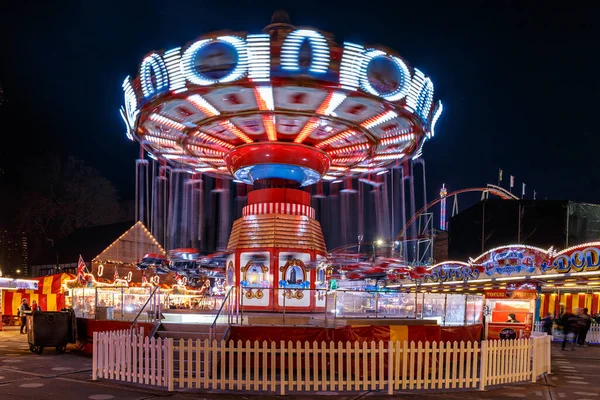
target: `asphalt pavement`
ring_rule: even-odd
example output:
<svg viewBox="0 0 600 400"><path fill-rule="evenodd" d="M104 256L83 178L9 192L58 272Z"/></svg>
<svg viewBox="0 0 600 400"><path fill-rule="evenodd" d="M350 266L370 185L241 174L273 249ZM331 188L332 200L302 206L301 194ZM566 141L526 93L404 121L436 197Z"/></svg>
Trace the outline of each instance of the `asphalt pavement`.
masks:
<svg viewBox="0 0 600 400"><path fill-rule="evenodd" d="M17 329L5 327L0 333L0 400L35 399L69 400L154 399L166 398L173 399L200 399L219 400L232 399L243 400L292 399L311 400L322 397L344 400L405 398L434 399L504 399L515 398L543 400L595 399L600 400L600 347L578 348L574 351L561 351L559 344L553 344L553 374L535 383L516 384L497 387L484 391L441 391L433 393L417 392L398 392L393 396L389 396L382 392L367 392L347 393L324 392L313 394L296 394L285 396L280 396L263 393L235 393L186 391L170 393L166 391L150 389L139 386L103 380L91 381L91 357L77 350L76 346L69 346L65 354L56 354L54 349L48 349L41 355L30 353L26 335L20 335Z"/></svg>

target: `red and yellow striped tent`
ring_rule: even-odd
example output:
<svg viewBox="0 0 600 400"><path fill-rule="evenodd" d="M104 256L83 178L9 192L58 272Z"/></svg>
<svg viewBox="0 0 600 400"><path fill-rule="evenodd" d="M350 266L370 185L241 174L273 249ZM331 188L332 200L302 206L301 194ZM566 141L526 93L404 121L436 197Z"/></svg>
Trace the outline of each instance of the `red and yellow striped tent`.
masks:
<svg viewBox="0 0 600 400"><path fill-rule="evenodd" d="M43 311L58 311L65 306L65 299L63 291L63 281L75 279L75 275L63 273L49 276L34 278L30 280L38 280L38 290L18 290L14 291L4 290L2 292L3 299L2 304L3 308L2 315L17 316L17 311L23 298L28 299L30 305L34 299L40 305Z"/></svg>
<svg viewBox="0 0 600 400"><path fill-rule="evenodd" d="M540 318L542 318L549 313L552 315L558 315L560 312L560 306L563 305L566 311L572 312L577 308L588 308L590 316L600 313L600 293L596 292L594 293L561 293L560 295L555 293L545 293L540 296Z"/></svg>

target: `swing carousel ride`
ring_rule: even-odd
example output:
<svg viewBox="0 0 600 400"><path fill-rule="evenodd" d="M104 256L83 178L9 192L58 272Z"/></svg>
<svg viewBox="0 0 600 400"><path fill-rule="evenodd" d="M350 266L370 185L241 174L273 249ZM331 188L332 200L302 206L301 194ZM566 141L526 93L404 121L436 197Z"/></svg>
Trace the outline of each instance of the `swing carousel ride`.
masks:
<svg viewBox="0 0 600 400"><path fill-rule="evenodd" d="M423 72L410 66L392 50L347 42L338 45L330 34L316 30L293 27L285 13L279 11L261 34L219 32L205 35L182 47L149 53L140 64L138 77L124 80L125 105L121 110L129 139L139 142L142 156L137 164L138 218L152 221L152 232L173 250L168 257L148 254L137 267L163 273L174 270L182 274L224 277L226 285L240 288L247 309L276 309L287 301L286 307L307 310L324 308L324 296L304 296L305 289L326 290L332 273L323 234L306 187L317 184L317 197L322 191L322 182L342 183L345 191L354 191L353 181L377 187L391 167L410 164L421 156L425 142L433 138L435 125L442 112L442 104L433 100L434 85ZM198 250L185 248L200 236L203 182L214 178L216 193L224 192L231 179L245 190L248 184L247 201L227 238L227 229L219 229L217 247L225 251L201 257ZM375 262L364 257L357 262L381 267L382 272L402 262L398 259L379 259ZM144 154L153 160L153 188L147 188L150 172ZM183 193L179 201L172 201L177 190ZM224 199L219 206L222 210L229 205ZM220 228L229 223L221 217Z"/></svg>

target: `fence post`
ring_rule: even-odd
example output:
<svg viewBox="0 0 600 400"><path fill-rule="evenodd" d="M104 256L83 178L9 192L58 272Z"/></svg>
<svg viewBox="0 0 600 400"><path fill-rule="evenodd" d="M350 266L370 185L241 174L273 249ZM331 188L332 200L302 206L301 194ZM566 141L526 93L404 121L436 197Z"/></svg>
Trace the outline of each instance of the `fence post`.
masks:
<svg viewBox="0 0 600 400"><path fill-rule="evenodd" d="M170 392L174 391L174 373L173 371L174 357L173 338L166 338L166 342L167 346L166 345L167 352L166 350L167 360L166 364L167 370L167 385ZM199 366L196 367L199 368ZM180 373L181 375L181 370Z"/></svg>
<svg viewBox="0 0 600 400"><path fill-rule="evenodd" d="M392 341L388 341L388 383L387 381L388 387L388 395L393 395L394 384L394 380L393 367L395 364L395 360L396 354L393 350L393 343ZM347 357L351 356L348 353ZM350 374L350 372L347 373Z"/></svg>
<svg viewBox="0 0 600 400"><path fill-rule="evenodd" d="M547 336L545 345L546 345L545 351L546 355L546 361L547 365L546 372L548 374L552 374L551 369L551 352L552 336Z"/></svg>
<svg viewBox="0 0 600 400"><path fill-rule="evenodd" d="M537 375L536 377L537 371L537 360L536 347L536 343L535 339L531 338L529 340L531 348L531 356L532 360L531 369L531 382L535 383L536 381Z"/></svg>
<svg viewBox="0 0 600 400"><path fill-rule="evenodd" d="M487 378L488 360L488 344L487 340L481 341L480 354L480 370L479 377L480 375L479 390L484 391Z"/></svg>
<svg viewBox="0 0 600 400"><path fill-rule="evenodd" d="M285 385L286 381L285 374L286 376L285 349L285 341L281 340L283 341L280 341L280 395L285 395ZM291 377L292 372L293 371L288 371Z"/></svg>
<svg viewBox="0 0 600 400"><path fill-rule="evenodd" d="M93 364L92 376L92 380L97 380L98 357L98 332L93 332L93 359L92 366Z"/></svg>

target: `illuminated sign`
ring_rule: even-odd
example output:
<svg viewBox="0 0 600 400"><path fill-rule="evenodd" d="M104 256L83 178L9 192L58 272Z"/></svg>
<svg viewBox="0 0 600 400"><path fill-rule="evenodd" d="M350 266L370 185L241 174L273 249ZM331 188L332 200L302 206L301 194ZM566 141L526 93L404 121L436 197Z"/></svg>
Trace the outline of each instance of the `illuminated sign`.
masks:
<svg viewBox="0 0 600 400"><path fill-rule="evenodd" d="M552 268L558 272L565 273L571 272L594 271L598 270L600 267L600 250L596 247L584 247L585 245L577 248L573 248L557 254L552 263Z"/></svg>
<svg viewBox="0 0 600 400"><path fill-rule="evenodd" d="M514 290L499 289L495 290L489 290L485 291L485 297L489 299L498 299L529 300L533 300L537 299L538 295L537 290Z"/></svg>
<svg viewBox="0 0 600 400"><path fill-rule="evenodd" d="M4 278L0 278L0 289L15 289L20 290L18 289L29 290L38 290L38 281L19 279Z"/></svg>
<svg viewBox="0 0 600 400"><path fill-rule="evenodd" d="M497 276L504 276L520 274L525 275L529 275L538 272L543 272L549 267L549 251L529 246L519 245L513 245L511 246L506 246L493 249L483 254L474 260L470 260L471 264L475 266L481 266L485 274L490 277Z"/></svg>
<svg viewBox="0 0 600 400"><path fill-rule="evenodd" d="M164 94L186 92L188 85L209 86L234 82L245 78L260 85L268 85L272 75L279 77L292 74L311 75L318 79L333 82L342 90L351 91L361 90L373 96L394 102L406 99L404 108L418 116L430 127L428 135L433 136L433 127L442 110L441 103L433 107L434 84L419 69L412 69L400 58L385 51L346 42L341 50L341 59L332 56L339 53L339 49L332 49L333 44L321 33L314 30L298 29L288 33L275 57L271 53L271 37L267 34L249 34L244 37L228 35L201 39L184 48L174 48L161 54L154 52L143 59L139 71L139 85L134 85L129 76L123 83L125 104L121 111L130 138L142 105ZM347 95L338 93L342 100Z"/></svg>
<svg viewBox="0 0 600 400"><path fill-rule="evenodd" d="M502 329L499 334L500 339L506 340L509 339L516 339L517 337L517 333L514 329L510 328L504 328L506 329Z"/></svg>
<svg viewBox="0 0 600 400"><path fill-rule="evenodd" d="M422 278L423 282L436 282L459 281L466 281L478 279L480 275L480 271L476 268L463 265L445 264L433 268L424 274Z"/></svg>

